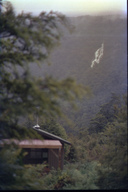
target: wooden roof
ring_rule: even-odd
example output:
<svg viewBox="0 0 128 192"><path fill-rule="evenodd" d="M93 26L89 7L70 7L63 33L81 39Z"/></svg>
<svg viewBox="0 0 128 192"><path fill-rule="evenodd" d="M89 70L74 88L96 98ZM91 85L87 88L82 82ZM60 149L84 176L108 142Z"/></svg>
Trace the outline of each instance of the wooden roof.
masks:
<svg viewBox="0 0 128 192"><path fill-rule="evenodd" d="M53 134L47 132L41 129L37 128L32 128L35 130L40 134L45 137L55 140L59 140L60 142L64 144L65 143L71 145L71 143L65 140L60 137Z"/></svg>
<svg viewBox="0 0 128 192"><path fill-rule="evenodd" d="M26 140L22 140L20 141L16 139L2 139L4 140L0 140L0 146L3 146L5 144L9 144L13 143L17 145L19 145L19 147L24 148L51 148L49 149L54 148L60 148L62 147L62 143L61 145L60 141L56 140L40 140L36 139Z"/></svg>

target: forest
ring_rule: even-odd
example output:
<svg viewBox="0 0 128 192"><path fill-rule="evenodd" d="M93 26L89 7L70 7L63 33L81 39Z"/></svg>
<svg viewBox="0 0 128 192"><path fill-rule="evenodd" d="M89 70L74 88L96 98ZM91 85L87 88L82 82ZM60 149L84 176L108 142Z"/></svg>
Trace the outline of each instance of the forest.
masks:
<svg viewBox="0 0 128 192"><path fill-rule="evenodd" d="M5 145L0 151L0 190L64 190L117 189L128 189L127 156L127 80L126 67L127 69L125 44L126 36L126 18L116 18L101 16L96 17L90 16L86 16L75 18L67 18L62 14L54 12L41 12L38 17L34 16L29 13L23 13L16 15L12 6L9 2L0 2L2 9L0 8L0 75L0 139L15 138L20 140L34 138L41 139L40 135L36 135L32 128L36 121L36 117L38 113L40 128L61 137L71 142L71 146L65 146L64 170L59 170L52 169L49 173L45 173L44 169L46 165L40 164L36 166L23 164L23 158L26 154L22 150L15 145ZM104 40L104 54L100 64L91 69L91 62L93 59L95 51L101 46Z"/></svg>

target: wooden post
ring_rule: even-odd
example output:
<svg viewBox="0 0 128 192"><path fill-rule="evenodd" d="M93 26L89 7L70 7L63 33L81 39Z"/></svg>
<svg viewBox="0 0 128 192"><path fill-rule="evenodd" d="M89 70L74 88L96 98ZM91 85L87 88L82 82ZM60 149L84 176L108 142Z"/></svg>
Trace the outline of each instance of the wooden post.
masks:
<svg viewBox="0 0 128 192"><path fill-rule="evenodd" d="M63 169L64 159L64 144L62 144L61 151L61 169Z"/></svg>
<svg viewBox="0 0 128 192"><path fill-rule="evenodd" d="M59 148L59 154L58 155L59 159L59 163L58 167L61 169L62 169L61 165L61 161L62 157L61 154L62 148Z"/></svg>

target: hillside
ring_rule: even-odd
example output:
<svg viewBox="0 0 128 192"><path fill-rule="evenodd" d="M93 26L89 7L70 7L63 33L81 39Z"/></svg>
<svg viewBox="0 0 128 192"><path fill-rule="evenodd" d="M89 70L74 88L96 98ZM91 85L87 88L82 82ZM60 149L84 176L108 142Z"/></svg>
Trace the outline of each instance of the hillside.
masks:
<svg viewBox="0 0 128 192"><path fill-rule="evenodd" d="M61 79L67 77L71 77L75 78L78 82L90 87L93 93L93 97L89 99L84 98L83 100L79 102L79 110L75 113L71 111L69 114L69 109L67 109L70 117L71 116L77 128L81 126L87 126L91 118L98 112L99 106L103 104L109 100L111 96L111 93L121 94L126 92L127 86L127 51L126 42L127 38L126 29L126 18L119 16L112 16L110 15L106 16L85 16L70 18L71 21L75 28L74 32L71 34L65 33L60 46L52 53L51 58L52 65L48 66L44 65L41 69L37 69L33 64L32 68L32 72L38 76L42 76L45 74L50 74L55 77ZM95 56L95 51L100 48L102 43L104 43L104 53L100 63L91 68L91 63Z"/></svg>

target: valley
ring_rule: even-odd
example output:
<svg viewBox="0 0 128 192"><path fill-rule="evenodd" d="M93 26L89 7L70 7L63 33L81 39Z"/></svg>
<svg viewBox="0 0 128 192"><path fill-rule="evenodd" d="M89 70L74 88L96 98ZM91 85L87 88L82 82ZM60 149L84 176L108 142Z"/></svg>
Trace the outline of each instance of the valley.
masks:
<svg viewBox="0 0 128 192"><path fill-rule="evenodd" d="M68 112L68 116L72 118L73 122L75 122L75 125L78 129L81 125L83 126L88 125L90 121L98 111L100 106L105 103L110 99L112 92L118 95L126 93L127 89L127 47L126 42L127 38L126 29L126 18L121 16L103 15L105 16L87 16L75 17L69 18L71 22L75 27L73 33L71 34L65 31L63 37L61 41L61 45L55 49L51 55L50 59L51 65L44 64L41 68L37 69L33 63L31 70L34 75L42 77L46 75L51 75L55 78L59 79L63 79L69 77L74 78L77 82L86 86L90 87L93 95L88 99L86 97L79 101L78 100L78 105L79 109L75 112L70 111L69 108L64 110ZM103 56L99 64L96 64L92 69L91 66L92 60L94 60L96 50L100 47L103 42L104 44L104 51Z"/></svg>

